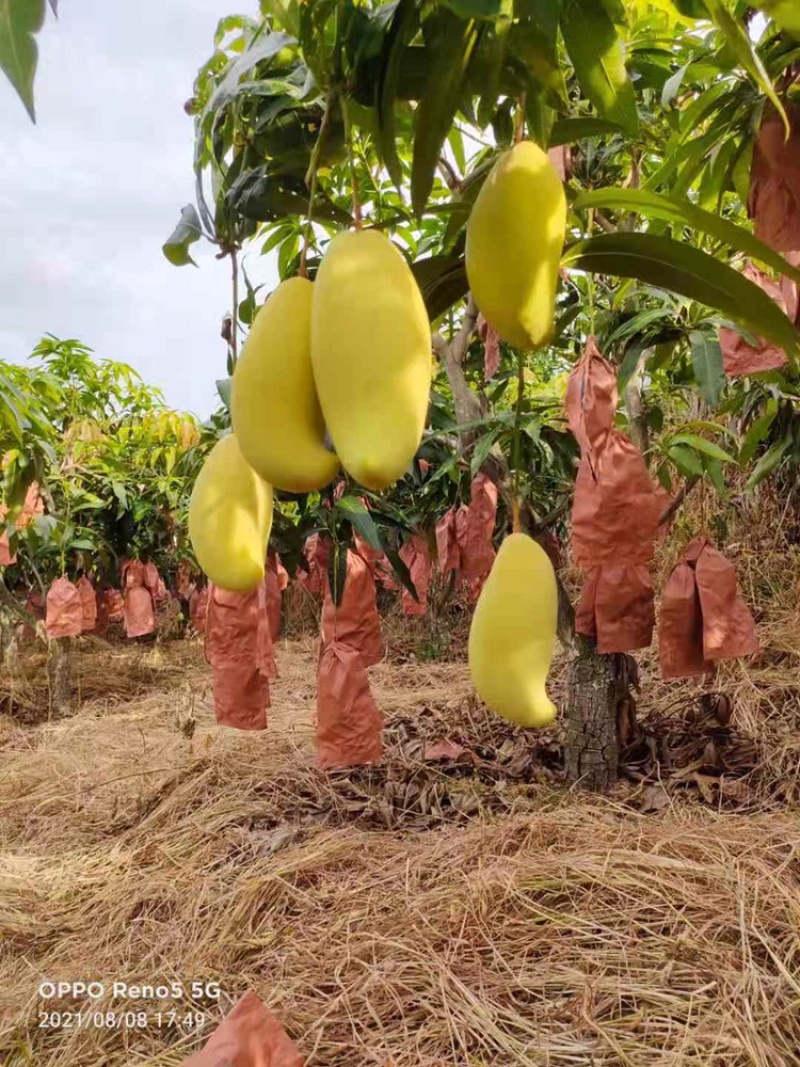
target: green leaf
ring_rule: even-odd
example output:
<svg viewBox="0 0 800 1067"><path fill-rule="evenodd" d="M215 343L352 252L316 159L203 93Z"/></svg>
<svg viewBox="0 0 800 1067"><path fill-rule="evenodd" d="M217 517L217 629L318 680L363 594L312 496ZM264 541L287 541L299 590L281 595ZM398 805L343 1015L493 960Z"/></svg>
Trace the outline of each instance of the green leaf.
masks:
<svg viewBox="0 0 800 1067"><path fill-rule="evenodd" d="M754 4L778 23L778 25L798 39L800 39L800 7L795 0L753 0Z"/></svg>
<svg viewBox="0 0 800 1067"><path fill-rule="evenodd" d="M670 451L675 447L684 445L693 449L721 462L736 462L735 458L717 445L697 435L686 433L680 433L671 438Z"/></svg>
<svg viewBox="0 0 800 1067"><path fill-rule="evenodd" d="M43 24L45 12L45 0L0 0L0 68L6 75L22 101L32 121L35 122L35 111L33 89L38 57L38 49L35 38Z"/></svg>
<svg viewBox="0 0 800 1067"><path fill-rule="evenodd" d="M401 558L397 550L386 548L386 555L397 578L415 601L419 602L419 597L408 567Z"/></svg>
<svg viewBox="0 0 800 1067"><path fill-rule="evenodd" d="M563 266L591 272L631 278L680 294L721 312L756 335L772 341L784 350L790 360L796 360L800 338L792 323L769 296L758 286L730 267L690 245L664 237L635 233L617 233L601 235L570 245L563 258Z"/></svg>
<svg viewBox="0 0 800 1067"><path fill-rule="evenodd" d="M459 106L465 73L478 38L478 27L474 19L464 22L447 11L448 17L443 27L436 45L432 68L425 94L416 109L414 125L414 147L411 177L412 206L418 217L422 215L433 187L435 171L441 152Z"/></svg>
<svg viewBox="0 0 800 1067"><path fill-rule="evenodd" d="M92 551L96 548L95 542L86 538L81 538L72 541L69 547L72 549Z"/></svg>
<svg viewBox="0 0 800 1067"><path fill-rule="evenodd" d="M215 381L216 388L219 395L226 410L230 412L232 378L228 376L228 378Z"/></svg>
<svg viewBox="0 0 800 1067"><path fill-rule="evenodd" d="M417 260L412 264L411 268L421 291L430 320L434 322L468 292L469 288L463 257L451 255L440 255Z"/></svg>
<svg viewBox="0 0 800 1067"><path fill-rule="evenodd" d="M787 139L791 134L791 128L782 101L776 93L769 76L744 25L726 7L724 0L704 0L705 5L714 21L725 37L727 43L740 64L748 72L782 117L786 131Z"/></svg>
<svg viewBox="0 0 800 1067"><path fill-rule="evenodd" d="M661 106L665 108L669 106L679 90L685 76L691 64L687 63L665 81L661 93Z"/></svg>
<svg viewBox="0 0 800 1067"><path fill-rule="evenodd" d="M375 102L379 129L378 148L391 179L399 189L402 184L402 167L398 154L394 106L406 46L419 26L415 0L399 0L390 25L384 37L381 59L380 73L375 86Z"/></svg>
<svg viewBox="0 0 800 1067"><path fill-rule="evenodd" d="M173 265L180 266L190 264L197 266L189 252L189 246L203 236L199 217L194 206L190 204L181 209L181 218L171 235L162 247L163 254Z"/></svg>
<svg viewBox="0 0 800 1067"><path fill-rule="evenodd" d="M689 448L683 445L678 444L672 446L667 450L667 454L681 474L685 477L689 477L702 475L703 471L702 464L696 453Z"/></svg>
<svg viewBox="0 0 800 1067"><path fill-rule="evenodd" d="M707 457L704 461L704 468L719 496L723 499L727 499L729 495L727 488L724 481L722 469L720 462Z"/></svg>
<svg viewBox="0 0 800 1067"><path fill-rule="evenodd" d="M444 0L445 5L462 19L493 19L498 17L503 13L504 0Z"/></svg>
<svg viewBox="0 0 800 1067"><path fill-rule="evenodd" d="M501 428L496 428L482 436L476 441L471 462L471 472L473 476L481 469L496 441Z"/></svg>
<svg viewBox="0 0 800 1067"><path fill-rule="evenodd" d="M634 134L638 128L638 117L635 92L625 68L623 50L613 22L609 16L602 0L564 0L561 13L561 29L569 56L581 87L602 117L618 123Z"/></svg>
<svg viewBox="0 0 800 1067"><path fill-rule="evenodd" d="M748 480L745 486L745 491L750 491L771 474L780 464L786 453L790 449L792 442L790 437L776 443L760 458Z"/></svg>
<svg viewBox="0 0 800 1067"><path fill-rule="evenodd" d="M509 50L520 59L530 75L559 98L566 107L568 101L566 84L559 64L556 39L549 37L546 29L534 22L514 23L509 32Z"/></svg>
<svg viewBox="0 0 800 1067"><path fill-rule="evenodd" d="M740 449L739 462L742 466L749 464L759 446L766 438L778 411L778 403L776 398L770 398L765 407L765 412L751 424Z"/></svg>
<svg viewBox="0 0 800 1067"><path fill-rule="evenodd" d="M555 147L566 144L574 144L582 140L624 133L624 127L615 122L592 117L582 118L558 118L554 123L549 141L550 147Z"/></svg>
<svg viewBox="0 0 800 1067"><path fill-rule="evenodd" d="M275 22L295 38L299 37L300 27L298 0L261 0L261 9L264 14L271 14Z"/></svg>
<svg viewBox="0 0 800 1067"><path fill-rule="evenodd" d="M334 504L334 511L346 518L375 551L384 551L384 545L378 528L372 518L369 511L358 497L352 496L343 496Z"/></svg>
<svg viewBox="0 0 800 1067"><path fill-rule="evenodd" d="M647 218L658 219L682 225L714 237L730 248L773 270L784 274L800 284L800 271L745 228L698 207L685 198L680 199L640 189L606 188L580 193L572 204L573 210L585 210L599 208L623 212L634 212Z"/></svg>
<svg viewBox="0 0 800 1067"><path fill-rule="evenodd" d="M699 332L690 334L691 358L695 376L704 399L713 407L717 407L727 380L724 370L721 348L717 338Z"/></svg>
<svg viewBox="0 0 800 1067"><path fill-rule="evenodd" d="M296 45L295 38L283 33L268 33L254 40L253 44L241 55L231 61L223 78L209 100L204 112L204 117L217 110L236 96L241 78L255 68L259 62L277 55L282 49Z"/></svg>
<svg viewBox="0 0 800 1067"><path fill-rule="evenodd" d="M337 542L332 545L331 550L328 555L327 568L329 585L334 603L337 608L341 605L346 582L347 568L347 547L343 544Z"/></svg>

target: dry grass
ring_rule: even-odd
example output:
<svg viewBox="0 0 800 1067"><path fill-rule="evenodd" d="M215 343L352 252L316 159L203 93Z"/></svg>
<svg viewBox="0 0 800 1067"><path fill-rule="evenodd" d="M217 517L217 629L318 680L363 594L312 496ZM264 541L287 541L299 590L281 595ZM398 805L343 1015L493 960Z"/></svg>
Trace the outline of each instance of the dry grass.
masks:
<svg viewBox="0 0 800 1067"><path fill-rule="evenodd" d="M225 992L222 1006L208 1005L208 1030L239 994L254 988L279 1015L311 1066L437 1067L466 1064L601 1067L787 1067L800 1049L800 937L800 820L793 812L724 815L682 803L648 819L620 804L571 797L544 781L506 788L508 814L459 814L419 832L418 794L399 829L375 831L359 775L323 776L313 763L314 642L310 638L282 646L268 733L243 736L214 726L207 675L198 645L98 653L93 669L118 678L124 702L105 691L70 719L32 729L6 720L0 739L0 1061L7 1067L177 1067L199 1040L177 1029L49 1031L37 1027L41 979L216 980ZM385 663L372 671L374 685L394 738L408 720L421 721L430 736L460 734L482 750L501 741L497 727L475 715L463 663ZM162 671L158 690L127 691L126 659L143 670ZM770 700L770 674L748 675L761 700ZM728 680L744 692L744 679L733 672ZM197 725L190 741L184 727L193 717ZM143 1006L116 1000L116 1011ZM502 781L485 788L502 794Z"/></svg>

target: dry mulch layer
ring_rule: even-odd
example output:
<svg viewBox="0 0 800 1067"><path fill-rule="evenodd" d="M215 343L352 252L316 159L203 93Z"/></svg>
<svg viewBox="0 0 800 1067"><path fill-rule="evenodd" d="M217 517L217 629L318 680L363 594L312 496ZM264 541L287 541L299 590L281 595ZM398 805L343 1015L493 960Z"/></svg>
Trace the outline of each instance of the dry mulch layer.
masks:
<svg viewBox="0 0 800 1067"><path fill-rule="evenodd" d="M72 718L31 726L9 716L0 719L0 1062L9 1067L178 1067L240 995L252 988L277 1014L311 1067L475 1065L781 1067L797 1062L800 1045L800 818L794 807L799 693L791 650L721 673L711 694L698 686L660 686L644 658L637 724L622 758L623 779L614 798L591 799L564 790L558 734L525 734L486 714L472 697L464 663L387 661L369 672L386 720L386 758L379 767L327 775L316 769L313 756L314 642L283 642L267 733L241 735L214 725L208 674L197 643L114 650L91 646L80 652L83 701ZM38 986L44 980L218 982L221 1000L178 998L176 1025L156 1025L156 1005L101 997L92 1010L148 1013L147 1027L40 1028ZM182 1022L191 1010L205 1015L201 1035ZM65 998L49 1009L85 1007Z"/></svg>

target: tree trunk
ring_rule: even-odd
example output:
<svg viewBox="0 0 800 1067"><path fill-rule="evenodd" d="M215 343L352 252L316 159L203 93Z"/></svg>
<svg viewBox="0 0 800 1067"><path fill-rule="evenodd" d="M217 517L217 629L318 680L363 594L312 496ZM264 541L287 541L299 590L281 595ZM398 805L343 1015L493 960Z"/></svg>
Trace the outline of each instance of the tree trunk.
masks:
<svg viewBox="0 0 800 1067"><path fill-rule="evenodd" d="M625 390L625 401L629 422L629 430L630 438L642 454L647 453L649 446L649 436L646 413L641 388L641 362L627 382Z"/></svg>
<svg viewBox="0 0 800 1067"><path fill-rule="evenodd" d="M567 700L565 710L565 769L567 783L588 791L606 792L616 783L618 776L619 746L617 716L620 700L627 691L620 675L618 656L598 654L591 640L578 636L578 649L568 668Z"/></svg>
<svg viewBox="0 0 800 1067"><path fill-rule="evenodd" d="M71 686L73 639L68 637L51 639L49 647L48 676L50 692L50 716L64 716L69 714L71 709Z"/></svg>

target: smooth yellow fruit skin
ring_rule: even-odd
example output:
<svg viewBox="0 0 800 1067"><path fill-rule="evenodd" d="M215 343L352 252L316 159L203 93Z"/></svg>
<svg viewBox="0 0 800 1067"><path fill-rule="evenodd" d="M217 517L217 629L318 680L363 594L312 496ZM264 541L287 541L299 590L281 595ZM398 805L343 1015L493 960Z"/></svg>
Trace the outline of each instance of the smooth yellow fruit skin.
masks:
<svg viewBox="0 0 800 1067"><path fill-rule="evenodd" d="M555 168L544 151L532 142L522 141L501 156L479 192L468 221L465 252L467 276L472 294L484 317L507 343L524 350L536 349L547 343L552 334L560 263L566 228L567 205L562 183Z"/></svg>
<svg viewBox="0 0 800 1067"><path fill-rule="evenodd" d="M421 294L407 262L382 233L374 230L338 233L326 250L315 281L312 320L312 362L317 391L328 430L344 469L363 486L376 491L386 488L405 474L420 444L427 416L432 368L430 325Z"/></svg>
<svg viewBox="0 0 800 1067"><path fill-rule="evenodd" d="M275 488L296 493L303 493L322 488L331 481L339 469L338 458L324 447L325 426L314 383L311 361L311 320L313 284L305 278L295 277L280 284L256 315L233 375L231 398L232 425L244 457L257 473Z"/></svg>
<svg viewBox="0 0 800 1067"><path fill-rule="evenodd" d="M547 695L545 685L553 654L556 635L558 598L555 574L548 556L538 544L525 534L515 533L506 538L501 547L480 596L472 619L468 648L469 667L476 692L493 712L520 726L540 729L550 724L556 717L557 709Z"/></svg>
<svg viewBox="0 0 800 1067"><path fill-rule="evenodd" d="M273 495L271 486L260 478L242 456L235 436L231 434L219 440L207 457L193 487L188 516L189 536L200 567L212 583L230 591L245 592L253 590L263 581L267 548L272 522Z"/></svg>

